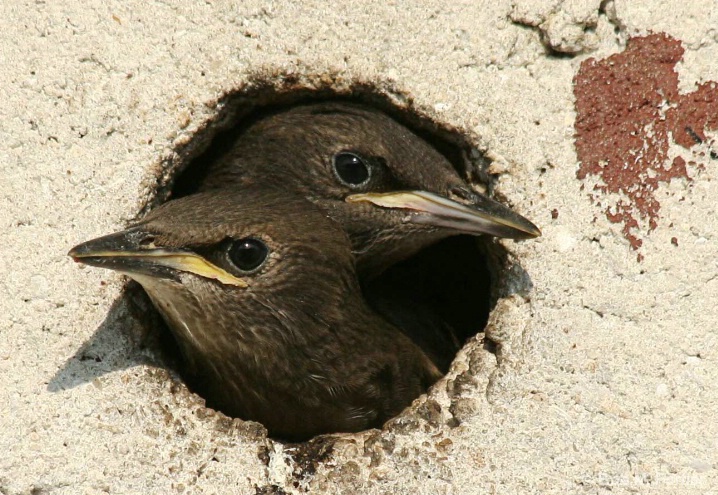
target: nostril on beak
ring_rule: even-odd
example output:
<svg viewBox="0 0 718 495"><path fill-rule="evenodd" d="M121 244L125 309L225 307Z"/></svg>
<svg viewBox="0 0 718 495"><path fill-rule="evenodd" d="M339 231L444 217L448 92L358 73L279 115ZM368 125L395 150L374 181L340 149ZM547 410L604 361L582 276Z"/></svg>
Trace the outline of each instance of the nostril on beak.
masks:
<svg viewBox="0 0 718 495"><path fill-rule="evenodd" d="M466 203L473 203L476 194L464 187L453 187L449 192L451 199L459 202Z"/></svg>
<svg viewBox="0 0 718 495"><path fill-rule="evenodd" d="M155 237L153 236L148 236L141 239L138 243L140 247L144 248L151 249L155 248Z"/></svg>

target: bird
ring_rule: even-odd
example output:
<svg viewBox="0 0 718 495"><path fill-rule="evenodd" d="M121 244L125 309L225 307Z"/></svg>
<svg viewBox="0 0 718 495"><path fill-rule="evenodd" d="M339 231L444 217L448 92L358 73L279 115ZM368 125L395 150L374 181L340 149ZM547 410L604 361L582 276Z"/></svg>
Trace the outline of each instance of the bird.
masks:
<svg viewBox="0 0 718 495"><path fill-rule="evenodd" d="M126 274L142 286L176 338L183 360L181 373L210 406L230 416L262 423L272 437L299 442L323 433L352 432L378 427L400 412L443 375L415 343L369 307L362 295L349 239L343 229L312 201L288 191L257 184L189 195L163 203L136 224L124 230L77 245L67 253L77 262Z"/></svg>
<svg viewBox="0 0 718 495"><path fill-rule="evenodd" d="M360 280L367 281L376 278L389 267L440 240L457 234L488 235L513 239L529 239L541 235L537 226L508 207L473 189L444 155L419 136L378 109L346 101L324 101L303 104L271 113L247 125L235 140L213 159L200 164L201 172L189 175L184 186L192 190L207 191L260 183L295 191L319 206L344 229L351 241Z"/></svg>

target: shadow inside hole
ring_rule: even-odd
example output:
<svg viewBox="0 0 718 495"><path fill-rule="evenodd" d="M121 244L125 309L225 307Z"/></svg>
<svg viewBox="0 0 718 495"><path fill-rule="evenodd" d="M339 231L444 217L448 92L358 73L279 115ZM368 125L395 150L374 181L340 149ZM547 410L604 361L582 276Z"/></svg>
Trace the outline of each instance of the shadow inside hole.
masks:
<svg viewBox="0 0 718 495"><path fill-rule="evenodd" d="M479 248L482 240L468 235L462 235L448 238L426 248L410 258L395 265L363 287L365 296L374 309L399 328L412 328L411 334L415 340L423 340L421 348L430 349L435 353L432 357L443 373L447 372L459 347L463 346L467 339L482 331L486 324L491 306L491 277L487 259Z"/></svg>

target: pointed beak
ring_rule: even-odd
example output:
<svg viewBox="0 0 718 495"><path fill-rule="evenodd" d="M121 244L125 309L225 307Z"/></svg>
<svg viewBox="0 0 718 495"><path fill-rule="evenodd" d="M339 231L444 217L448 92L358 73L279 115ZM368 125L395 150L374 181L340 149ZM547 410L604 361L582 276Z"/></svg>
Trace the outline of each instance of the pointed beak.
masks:
<svg viewBox="0 0 718 495"><path fill-rule="evenodd" d="M192 251L182 249L157 247L154 243L154 235L139 225L124 231L97 238L78 245L71 249L68 254L74 261L92 266L114 270L134 278L140 276L178 280L178 272L186 272L216 280L224 284L234 285L243 288L248 286L247 282L218 267Z"/></svg>
<svg viewBox="0 0 718 495"><path fill-rule="evenodd" d="M462 194L466 199L467 205L426 191L402 191L387 193L364 193L347 196L346 201L351 203L366 202L385 208L410 210L414 213L407 218L409 222L456 230L461 233L476 234L486 234L502 238L519 239L530 239L540 236L541 232L536 225L504 205L485 196L462 189Z"/></svg>

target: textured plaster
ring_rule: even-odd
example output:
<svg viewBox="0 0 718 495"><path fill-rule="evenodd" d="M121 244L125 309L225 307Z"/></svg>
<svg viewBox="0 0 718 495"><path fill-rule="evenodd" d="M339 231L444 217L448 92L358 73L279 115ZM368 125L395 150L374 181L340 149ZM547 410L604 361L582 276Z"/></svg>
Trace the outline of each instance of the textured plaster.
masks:
<svg viewBox="0 0 718 495"><path fill-rule="evenodd" d="M588 196L576 174L574 78L589 56L601 60L624 50L629 37L664 32L683 43L686 53L676 68L681 93L695 91L695 84L718 80L716 2L623 1L369 2L78 1L44 2L13 0L0 4L0 168L1 243L0 275L0 494L259 493L613 493L713 493L718 485L718 358L716 164L708 153L693 155L699 174L656 185L661 206L656 227L642 238L641 263L622 232ZM73 244L120 228L155 200L156 191L207 142L204 137L219 125L228 92L252 90L263 79L281 88L335 87L342 92L361 82L394 103L463 133L488 160L495 194L542 227L543 238L525 243L501 242L508 253L499 289L502 296L490 318L486 336L498 344L493 354L477 339L462 349L449 375L382 431L324 439L302 446L285 446L266 439L260 425L231 420L204 408L149 350L140 302L122 296L125 280L109 272L77 267L65 254ZM669 145L669 162L687 152L678 144Z"/></svg>

